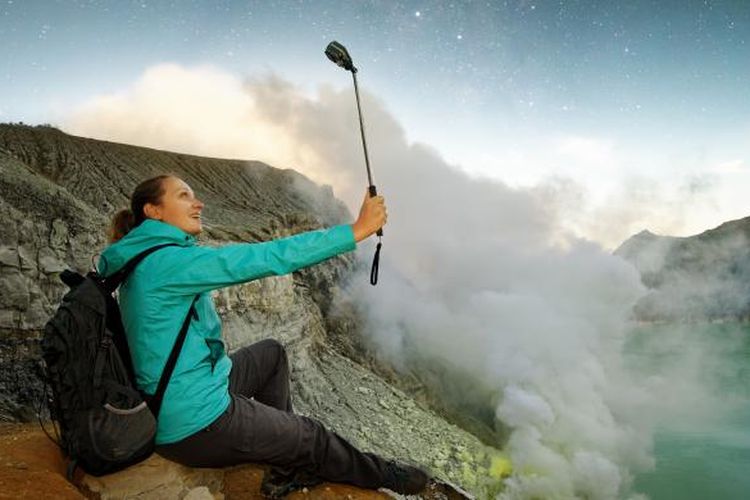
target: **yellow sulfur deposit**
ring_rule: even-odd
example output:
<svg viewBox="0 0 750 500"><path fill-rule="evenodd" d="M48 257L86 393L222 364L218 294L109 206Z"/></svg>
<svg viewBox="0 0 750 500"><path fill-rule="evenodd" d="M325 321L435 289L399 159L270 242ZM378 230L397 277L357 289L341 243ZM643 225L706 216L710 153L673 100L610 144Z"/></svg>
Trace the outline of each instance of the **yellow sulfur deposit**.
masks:
<svg viewBox="0 0 750 500"><path fill-rule="evenodd" d="M512 465L510 459L502 455L496 455L491 460L491 464L489 468L489 473L491 477L496 478L501 478L509 476L512 472Z"/></svg>

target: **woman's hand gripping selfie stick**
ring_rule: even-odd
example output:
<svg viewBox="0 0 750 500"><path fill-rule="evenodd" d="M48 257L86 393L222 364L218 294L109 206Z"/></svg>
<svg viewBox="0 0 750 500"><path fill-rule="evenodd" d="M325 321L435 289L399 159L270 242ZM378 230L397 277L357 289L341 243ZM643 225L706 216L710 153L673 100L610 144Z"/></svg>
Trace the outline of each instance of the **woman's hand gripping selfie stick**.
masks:
<svg viewBox="0 0 750 500"><path fill-rule="evenodd" d="M361 108L356 75L357 71L348 52L344 46L336 41L332 41L327 47L325 51L326 56L333 62L339 66L352 73L354 85L362 141L369 185L368 189L370 197L376 197L377 193L375 185L373 184L368 153L365 135L363 118ZM377 284L378 276L380 251L382 247L382 240L383 232L382 228L377 230L378 241L370 275L370 282L373 286Z"/></svg>

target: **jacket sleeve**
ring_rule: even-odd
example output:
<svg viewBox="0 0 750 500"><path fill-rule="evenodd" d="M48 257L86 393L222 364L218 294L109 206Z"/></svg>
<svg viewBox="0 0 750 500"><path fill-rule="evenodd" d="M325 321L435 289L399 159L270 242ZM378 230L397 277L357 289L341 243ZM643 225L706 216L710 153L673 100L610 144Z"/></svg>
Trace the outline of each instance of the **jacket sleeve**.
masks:
<svg viewBox="0 0 750 500"><path fill-rule="evenodd" d="M230 244L219 247L196 246L188 247L170 247L153 255L154 272L159 274L155 277L163 287L179 294L195 294L274 275L284 275L305 267L315 264L342 253L356 249L356 244L351 225L339 225L331 228L301 233L293 236L260 243L248 243Z"/></svg>

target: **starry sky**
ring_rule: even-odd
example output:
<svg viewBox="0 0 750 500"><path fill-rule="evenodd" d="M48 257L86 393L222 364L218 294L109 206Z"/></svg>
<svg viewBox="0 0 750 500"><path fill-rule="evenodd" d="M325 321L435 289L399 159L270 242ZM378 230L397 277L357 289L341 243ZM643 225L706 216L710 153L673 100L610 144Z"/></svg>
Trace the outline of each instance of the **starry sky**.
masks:
<svg viewBox="0 0 750 500"><path fill-rule="evenodd" d="M356 1L344 2L318 1L74 1L0 0L0 121L56 124L93 96L115 92L136 80L148 67L169 61L189 67L208 64L243 77L271 73L310 90L326 84L345 89L352 81L325 58L322 50L334 38L346 45L360 70L360 84L384 103L412 140L430 145L450 163L472 175L496 179L515 186L533 186L552 178L566 178L581 186L595 207L604 207L611 199L652 207L638 224L673 234L690 234L732 218L750 215L750 204L739 187L750 178L750 3L744 1L491 1Z"/></svg>

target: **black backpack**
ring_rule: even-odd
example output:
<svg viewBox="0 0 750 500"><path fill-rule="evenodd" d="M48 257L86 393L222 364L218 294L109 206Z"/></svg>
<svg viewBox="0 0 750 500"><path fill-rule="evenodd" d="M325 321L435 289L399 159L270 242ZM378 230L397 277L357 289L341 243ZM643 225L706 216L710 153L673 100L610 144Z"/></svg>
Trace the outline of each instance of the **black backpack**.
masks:
<svg viewBox="0 0 750 500"><path fill-rule="evenodd" d="M71 289L63 298L58 310L45 326L41 344L45 367L45 394L51 418L59 424L58 444L69 458L68 477L71 481L76 466L80 465L87 473L97 476L121 470L150 456L155 446L156 423L165 391L185 339L197 296L193 301L162 373L156 392L153 396L142 394L136 389L134 372L117 302L112 294L142 260L152 252L173 244L164 244L145 250L132 259L119 271L106 279L93 271L84 276L68 270L61 273L61 278ZM51 400L47 394L47 385L52 389Z"/></svg>

